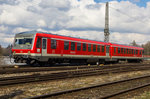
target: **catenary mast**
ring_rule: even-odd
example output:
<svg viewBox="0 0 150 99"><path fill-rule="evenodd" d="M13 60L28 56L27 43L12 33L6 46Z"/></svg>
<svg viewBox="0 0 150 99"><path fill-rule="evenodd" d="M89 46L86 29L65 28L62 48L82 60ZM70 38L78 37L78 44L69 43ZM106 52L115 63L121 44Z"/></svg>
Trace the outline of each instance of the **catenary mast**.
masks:
<svg viewBox="0 0 150 99"><path fill-rule="evenodd" d="M107 1L106 5L105 18L105 23L104 36L104 42L109 42L109 33L110 35L109 30L109 10L108 6L109 8L109 3Z"/></svg>

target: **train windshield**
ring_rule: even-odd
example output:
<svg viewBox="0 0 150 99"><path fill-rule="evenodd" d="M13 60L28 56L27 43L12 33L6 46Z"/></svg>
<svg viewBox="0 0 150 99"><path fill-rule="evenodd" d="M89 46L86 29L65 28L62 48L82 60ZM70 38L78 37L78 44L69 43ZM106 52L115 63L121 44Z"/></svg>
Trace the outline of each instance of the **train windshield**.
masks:
<svg viewBox="0 0 150 99"><path fill-rule="evenodd" d="M14 47L12 48L17 49L31 49L32 47L33 38L16 38L14 43Z"/></svg>
<svg viewBox="0 0 150 99"><path fill-rule="evenodd" d="M27 44L31 45L32 43L32 38L26 38L22 39L17 39L15 40L15 44Z"/></svg>

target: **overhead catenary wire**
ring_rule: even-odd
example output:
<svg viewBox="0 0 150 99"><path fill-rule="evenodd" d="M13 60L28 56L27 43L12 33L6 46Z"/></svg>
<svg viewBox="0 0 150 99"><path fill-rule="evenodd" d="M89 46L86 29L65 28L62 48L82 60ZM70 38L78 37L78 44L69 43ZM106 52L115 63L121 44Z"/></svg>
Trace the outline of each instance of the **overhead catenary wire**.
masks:
<svg viewBox="0 0 150 99"><path fill-rule="evenodd" d="M147 24L143 21L135 19L135 17L133 17L122 11L118 9L111 6L108 6L113 9L117 12L130 18L143 24Z"/></svg>

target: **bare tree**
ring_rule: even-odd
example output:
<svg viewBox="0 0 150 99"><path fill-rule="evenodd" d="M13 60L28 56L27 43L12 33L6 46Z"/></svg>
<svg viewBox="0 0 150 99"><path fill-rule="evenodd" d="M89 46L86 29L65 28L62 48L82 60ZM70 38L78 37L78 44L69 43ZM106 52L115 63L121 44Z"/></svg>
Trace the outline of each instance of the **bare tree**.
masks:
<svg viewBox="0 0 150 99"><path fill-rule="evenodd" d="M2 55L3 51L1 45L0 46L0 57Z"/></svg>
<svg viewBox="0 0 150 99"><path fill-rule="evenodd" d="M144 55L150 55L150 41L146 42L148 43L142 45L142 46L144 49Z"/></svg>
<svg viewBox="0 0 150 99"><path fill-rule="evenodd" d="M139 47L141 45L138 45L135 41L134 39L133 42L128 45L135 46Z"/></svg>
<svg viewBox="0 0 150 99"><path fill-rule="evenodd" d="M11 53L12 45L10 44L5 48L3 48L3 56L9 56Z"/></svg>

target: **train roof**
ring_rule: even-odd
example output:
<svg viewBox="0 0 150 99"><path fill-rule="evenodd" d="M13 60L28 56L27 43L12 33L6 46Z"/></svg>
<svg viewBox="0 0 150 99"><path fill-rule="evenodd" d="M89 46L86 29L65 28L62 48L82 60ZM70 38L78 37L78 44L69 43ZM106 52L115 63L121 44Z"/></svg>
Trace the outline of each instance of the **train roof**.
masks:
<svg viewBox="0 0 150 99"><path fill-rule="evenodd" d="M31 34L36 34L37 36L41 36L55 38L60 39L71 40L83 42L96 43L107 45L109 44L107 43L102 41L92 40L81 38L74 37L62 35L55 34L49 33L38 31L28 31L19 33L18 34L26 35Z"/></svg>
<svg viewBox="0 0 150 99"><path fill-rule="evenodd" d="M54 34L45 32L37 31L25 31L27 32L22 32L15 35L33 35L38 34L36 35L42 36L54 38L64 39L68 40L72 40L84 42L94 43L98 43L106 45L110 45L118 47L127 48L136 49L143 50L143 48L142 47L138 47L121 44L109 43L107 43L102 41L92 40L81 38L74 37L62 35Z"/></svg>
<svg viewBox="0 0 150 99"><path fill-rule="evenodd" d="M14 36L19 37L32 37L38 32L34 31L27 31L25 32L18 33Z"/></svg>
<svg viewBox="0 0 150 99"><path fill-rule="evenodd" d="M128 45L120 44L111 43L112 46L117 47L125 48L136 49L143 50L143 48L141 47L132 46Z"/></svg>

